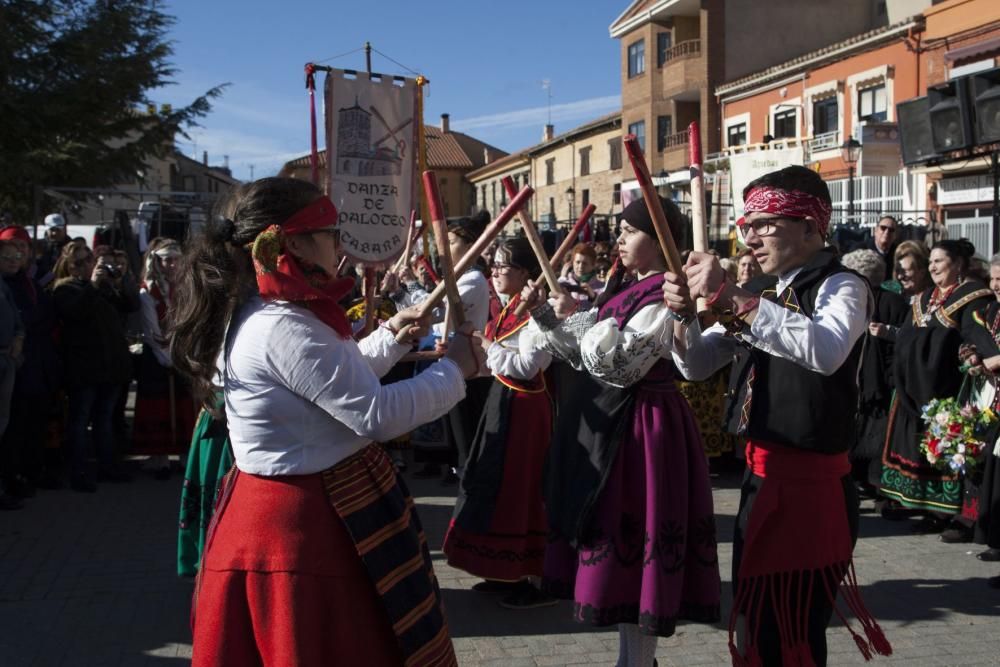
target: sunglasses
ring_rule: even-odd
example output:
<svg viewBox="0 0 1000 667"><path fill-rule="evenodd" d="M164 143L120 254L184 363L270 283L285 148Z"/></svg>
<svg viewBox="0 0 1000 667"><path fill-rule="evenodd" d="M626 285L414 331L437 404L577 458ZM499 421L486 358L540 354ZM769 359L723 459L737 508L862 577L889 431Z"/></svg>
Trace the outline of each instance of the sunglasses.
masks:
<svg viewBox="0 0 1000 667"><path fill-rule="evenodd" d="M894 233L898 230L895 227L882 225L878 225L878 229L884 232L889 233Z"/></svg>
<svg viewBox="0 0 1000 667"><path fill-rule="evenodd" d="M12 254L8 254L0 256L0 259L7 260L21 260L24 256L21 252L17 252Z"/></svg>

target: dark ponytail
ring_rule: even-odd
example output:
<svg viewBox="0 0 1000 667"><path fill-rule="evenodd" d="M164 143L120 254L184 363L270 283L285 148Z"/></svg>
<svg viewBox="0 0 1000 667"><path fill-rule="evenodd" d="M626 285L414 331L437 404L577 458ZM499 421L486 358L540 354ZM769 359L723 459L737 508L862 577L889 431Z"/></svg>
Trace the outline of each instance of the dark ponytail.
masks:
<svg viewBox="0 0 1000 667"><path fill-rule="evenodd" d="M214 412L214 379L226 329L233 315L256 291L256 279L247 247L268 226L280 224L321 195L317 187L306 181L283 178L265 178L237 188L217 209L215 222L207 226L203 235L191 241L178 266L170 341L171 358L177 371L190 379L196 399Z"/></svg>

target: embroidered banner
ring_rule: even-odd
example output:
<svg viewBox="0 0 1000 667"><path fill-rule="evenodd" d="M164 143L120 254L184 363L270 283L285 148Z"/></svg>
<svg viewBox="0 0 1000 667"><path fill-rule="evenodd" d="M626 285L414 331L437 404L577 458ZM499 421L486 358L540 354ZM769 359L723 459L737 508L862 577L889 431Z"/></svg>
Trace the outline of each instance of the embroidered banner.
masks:
<svg viewBox="0 0 1000 667"><path fill-rule="evenodd" d="M328 168L328 193L338 209L342 251L356 261L369 265L388 264L404 250L410 213L416 206L416 159L418 126L416 81L412 79L342 70L331 70L325 80L325 104Z"/></svg>

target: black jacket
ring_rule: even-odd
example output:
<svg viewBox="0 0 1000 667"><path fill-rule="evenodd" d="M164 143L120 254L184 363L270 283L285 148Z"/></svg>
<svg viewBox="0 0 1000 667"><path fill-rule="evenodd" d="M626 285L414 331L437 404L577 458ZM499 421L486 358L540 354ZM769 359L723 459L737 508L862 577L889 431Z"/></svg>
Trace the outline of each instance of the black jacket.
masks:
<svg viewBox="0 0 1000 667"><path fill-rule="evenodd" d="M60 323L60 343L67 387L72 387L106 383L123 384L132 377L132 364L125 333L124 318L127 313L137 310L140 304L132 295L120 292L108 286L96 287L89 281L72 279L58 285L53 292L53 300Z"/></svg>

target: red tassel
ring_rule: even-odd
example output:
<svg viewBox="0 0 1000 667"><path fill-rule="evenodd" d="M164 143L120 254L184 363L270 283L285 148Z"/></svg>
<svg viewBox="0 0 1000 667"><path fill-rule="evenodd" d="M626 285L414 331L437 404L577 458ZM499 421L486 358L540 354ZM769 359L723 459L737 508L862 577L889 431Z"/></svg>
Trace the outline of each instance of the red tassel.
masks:
<svg viewBox="0 0 1000 667"><path fill-rule="evenodd" d="M870 661L872 658L872 652L866 640L851 629L848 628L856 644L863 655L866 661Z"/></svg>
<svg viewBox="0 0 1000 667"><path fill-rule="evenodd" d="M873 626L869 627L865 627L865 633L873 649L879 654L885 656L889 656L893 654L893 649L884 632L877 622L873 622Z"/></svg>

